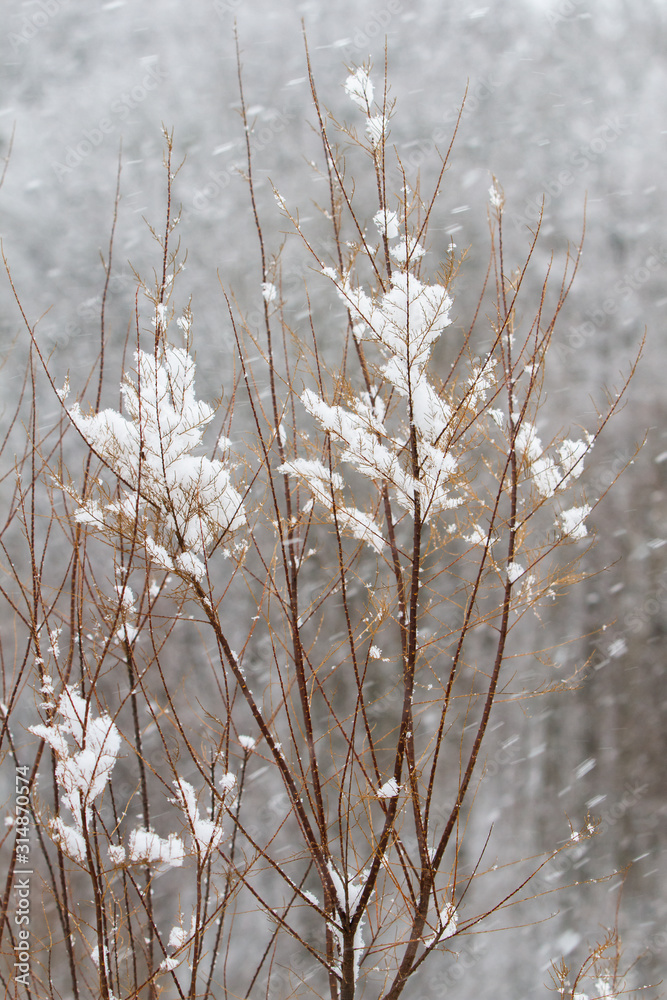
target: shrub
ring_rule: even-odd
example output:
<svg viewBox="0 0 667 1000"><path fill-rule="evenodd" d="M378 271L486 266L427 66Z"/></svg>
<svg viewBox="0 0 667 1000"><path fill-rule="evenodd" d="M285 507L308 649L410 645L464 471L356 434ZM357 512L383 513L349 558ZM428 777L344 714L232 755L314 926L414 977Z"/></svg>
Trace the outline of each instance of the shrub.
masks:
<svg viewBox="0 0 667 1000"><path fill-rule="evenodd" d="M102 408L105 336L103 295L101 353L92 409L90 384L74 404L56 384L34 328L22 310L33 343L19 414L28 405L27 437L3 538L7 603L15 617L15 663L4 706L3 751L15 759L18 794L1 932L21 960L4 974L6 987L43 997L320 995L398 997L429 958L455 969L457 944L506 907L531 896L531 880L555 855L596 832L592 818L507 887L478 861L462 863L462 845L484 765L482 746L510 657L519 651L521 620L579 580L589 517L600 498L586 496L582 474L598 435L619 405L625 384L588 431L541 430L546 356L580 256L568 255L550 307L546 279L527 323L524 287L539 226L522 269L508 276L503 254L503 192L494 178L490 191L491 264L476 314L463 332L452 321L455 279L463 260L451 243L436 274L426 270L429 225L449 154L428 200L391 150L388 87L376 101L369 66L350 70L345 86L357 124L353 129L325 117L310 76L323 153L333 256L322 260L298 215L275 190L277 204L315 265L308 295L336 298L333 312L314 307L295 330L284 299L280 256L269 258L255 195L249 125L241 92L248 155L247 178L261 261L261 324L250 324L224 293L236 348L216 407L196 397L193 311L179 304L181 259L173 243L173 139L166 131L166 214L155 282L138 284L134 361L125 364L119 406ZM599 966L618 946L611 933L569 985L562 966L553 973L564 996L595 975L599 997L624 988L617 965ZM378 201L368 219L333 133L362 154ZM40 366L62 409L57 429L39 426ZM8 916L15 885L32 886L31 904ZM477 319L490 300L490 331L480 335ZM27 704L33 689L40 716Z"/></svg>

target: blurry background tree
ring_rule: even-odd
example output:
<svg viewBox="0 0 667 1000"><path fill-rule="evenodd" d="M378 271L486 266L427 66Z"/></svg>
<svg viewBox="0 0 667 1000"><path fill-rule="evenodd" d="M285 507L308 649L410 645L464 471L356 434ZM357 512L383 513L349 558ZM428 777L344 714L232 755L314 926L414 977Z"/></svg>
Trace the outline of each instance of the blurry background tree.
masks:
<svg viewBox="0 0 667 1000"><path fill-rule="evenodd" d="M302 156L315 161L322 148L306 123L312 121L298 21L305 16L321 89L336 95L343 65L371 56L381 65L385 33L389 41L392 94L411 113L395 120L391 136L409 172L421 171L423 188L430 191L468 79L468 98L454 158L429 226L433 260L445 259L450 241L471 250L457 282L453 324L465 327L486 269L486 195L491 171L502 180L508 206L505 223L506 260L523 260L545 191L546 211L533 279L540 282L551 247L560 252L580 230L584 195L588 192L587 235L580 272L562 316L546 387L545 421L593 423L587 394L603 380L613 384L645 327L652 331L628 407L596 454L597 480L585 484L597 496L633 458L635 444L649 427L648 442L632 468L589 523L605 536L605 545L587 556L588 571L622 556L623 562L533 624L535 648L571 640L559 656L563 677L592 657L577 697L505 705L487 754L494 781L481 784L480 826L469 831L470 850L483 841L491 818L513 816L512 843L523 856L547 849L566 812L577 827L588 810L602 818L601 835L581 846L548 887L582 880L636 862L625 882L622 931L628 949L647 952L637 971L642 982L659 980L664 918L664 662L660 651L667 592L663 577L665 439L662 384L665 244L661 227L664 193L655 177L664 144L664 7L652 2L637 10L624 3L524 3L484 8L434 4L273 5L247 2L109 5L93 12L83 3L8 4L3 54L3 141L17 124L11 168L1 195L2 233L18 287L33 316L52 308L37 327L60 386L68 369L79 387L98 350L101 272L97 253L110 224L118 143L123 139L123 194L107 308L108 364L118 366L136 286L128 260L146 275L155 261L142 217L161 218L161 120L175 127L179 149L189 154L177 188L184 209L180 226L198 327L198 396L213 400L232 345L215 273L234 291L250 327L260 325L256 280L245 263L255 251L243 180L244 150L239 124L232 23L237 16L250 95L256 189L268 246L278 247L286 221L276 212L269 176L290 205L303 204ZM615 908L606 883L597 895L588 889L545 898L543 915L561 909L546 933L531 926L512 932L517 948L507 949L498 934L461 949L461 965L475 966L474 995L491 995L500 976L521 997L546 978L550 959L568 952L573 962L586 953L586 935ZM2 310L5 396L19 387L26 347L8 300ZM284 250L284 288L297 291L308 271L290 238ZM46 392L40 402L42 427L58 419L58 400ZM313 218L310 233L320 257L332 252L323 226ZM22 453L21 428L13 426L4 454ZM28 695L16 717L26 725L34 723L34 704ZM322 202L322 181L313 173L312 198ZM302 296L285 318L295 321L306 304ZM313 303L320 321L332 300ZM4 498L11 496L12 475L3 480ZM5 664L14 661L3 639ZM190 649L185 628L177 640Z"/></svg>

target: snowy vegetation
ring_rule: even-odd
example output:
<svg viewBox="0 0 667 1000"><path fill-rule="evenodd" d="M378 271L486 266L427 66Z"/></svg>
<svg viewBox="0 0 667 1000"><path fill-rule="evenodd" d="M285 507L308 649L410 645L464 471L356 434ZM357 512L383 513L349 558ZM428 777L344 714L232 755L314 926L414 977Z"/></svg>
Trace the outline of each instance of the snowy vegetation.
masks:
<svg viewBox="0 0 667 1000"><path fill-rule="evenodd" d="M249 205L256 228L256 309L248 316L221 277L220 314L234 336L214 401L198 399L204 356L178 238L178 138L165 130L165 219L152 221L157 250L153 281L137 276L135 313L128 327L121 371L110 375L105 304L112 277L115 219L105 266L99 358L90 378L59 381L18 285L11 282L32 345L16 415L26 423L27 443L18 458L3 545L9 581L2 589L20 637L4 704L3 749L29 791L32 897L29 978L3 968L7 995L86 998L267 996L396 997L417 991L431 967L446 978L474 937L501 920L531 922L531 905L548 891L542 879L597 833L594 814L554 831L538 857L496 851L494 826L476 809L494 775L484 754L499 703L544 696L574 697L580 667L564 678L555 637L533 654L527 628L585 576L589 520L613 482L590 489L586 477L608 423L625 399L627 378L606 395L590 427L543 413L549 349L579 264L580 247L532 278L541 238L539 215L519 269L505 259L506 196L493 177L488 192L490 263L471 316L455 315L457 286L467 262L452 239L441 262L430 251L429 227L451 153L436 157L438 176L428 193L392 146L390 85L366 64L351 67L344 83L349 113L341 123L324 111L308 64L326 195L313 224L276 188L274 207L310 262L306 311L300 315L289 303L280 250L271 256L257 203L249 116L241 93ZM593 943L576 967L552 966L553 987L570 1000L615 997L626 990L618 931L590 927ZM7 898L26 861L22 823L7 829ZM2 927L10 952L24 944L9 918ZM311 233L322 224L331 228L327 256ZM41 394L57 405L57 421L42 421ZM542 665L538 674L522 669L531 656Z"/></svg>

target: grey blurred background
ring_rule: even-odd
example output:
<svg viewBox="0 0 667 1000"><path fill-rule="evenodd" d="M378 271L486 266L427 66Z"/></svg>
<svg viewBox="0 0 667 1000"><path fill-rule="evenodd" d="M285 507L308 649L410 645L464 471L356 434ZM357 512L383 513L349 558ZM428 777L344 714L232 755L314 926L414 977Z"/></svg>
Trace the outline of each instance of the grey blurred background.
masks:
<svg viewBox="0 0 667 1000"><path fill-rule="evenodd" d="M446 148L466 86L467 104L429 238L434 269L451 239L470 253L455 291L457 323L467 325L488 260L487 193L493 173L505 189L507 267L522 263L545 194L543 231L528 289L536 296L553 250L558 258L580 239L586 206L586 236L579 274L554 341L544 421L545 439L572 425L595 426L595 406L622 381L646 328L646 348L622 413L596 448L585 487L596 499L645 445L590 521L600 539L585 568L594 572L609 566L531 626L536 647L567 641L559 662L564 676L588 661L577 693L503 705L488 747L487 779L481 785L470 852L495 823L490 852L500 862L537 853L565 840L589 811L601 820L599 837L575 850L535 890L541 892L628 868L619 923L628 961L641 955L629 981L653 984L665 975L667 899L665 634L667 623L665 386L667 63L667 7L662 0L522 0L490 3L446 0L343 0L333 3L256 0L116 0L93 4L80 0L1 0L0 152L4 157L15 125L14 147L0 198L0 231L17 289L58 374L79 390L97 353L103 273L98 254L107 252L120 143L122 147L121 199L107 322L111 358L119 358L134 308L134 267L148 275L158 258L143 218L161 226L165 191L161 123L174 132L176 161L186 158L175 185L175 201L183 206L180 237L189 254L180 294L192 295L201 397L217 395L232 339L218 277L247 310L256 302L261 275L245 183L233 27L238 22L246 100L255 126L253 145L259 202L271 251L278 250L285 227L273 201L269 178L306 222L321 191L308 163L321 155L306 75L302 18L320 98L338 117L355 115L342 90L348 67L372 57L377 85L382 78L386 35L391 95L398 103L391 141L428 191L440 167L435 147ZM621 875L596 885L575 885L495 922L509 931L461 941L457 975L433 970L420 986L423 997L532 997L547 980L550 960L564 953L574 966L615 915ZM0 281L0 341L3 394L11 395L22 376L26 338L5 276ZM288 277L299 314L304 257ZM117 400L116 374L106 379L109 404ZM58 412L45 398L42 421Z"/></svg>

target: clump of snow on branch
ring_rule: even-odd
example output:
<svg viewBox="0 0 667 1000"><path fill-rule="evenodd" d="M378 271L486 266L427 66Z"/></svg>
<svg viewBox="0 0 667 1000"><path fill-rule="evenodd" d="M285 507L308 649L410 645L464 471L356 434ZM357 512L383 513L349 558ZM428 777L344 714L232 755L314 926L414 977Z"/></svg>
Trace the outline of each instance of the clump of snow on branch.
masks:
<svg viewBox="0 0 667 1000"><path fill-rule="evenodd" d="M592 508L588 504L584 504L560 512L558 516L563 534L575 540L583 538L587 536L587 529L584 523L586 516L590 513Z"/></svg>
<svg viewBox="0 0 667 1000"><path fill-rule="evenodd" d="M396 212L385 209L377 212L373 218L374 223L382 235L386 235L387 239L393 239L397 237L399 233L399 220Z"/></svg>
<svg viewBox="0 0 667 1000"><path fill-rule="evenodd" d="M131 645L138 636L139 631L137 626L129 623L128 619L136 617L137 612L135 605L136 598L130 587L126 584L116 584L115 588L120 598L118 610L121 618L122 624L117 630L115 634L116 642L125 642Z"/></svg>
<svg viewBox="0 0 667 1000"><path fill-rule="evenodd" d="M403 268L410 262L415 262L425 255L425 250L418 242L415 237L403 238L390 249L390 254L393 260Z"/></svg>
<svg viewBox="0 0 667 1000"><path fill-rule="evenodd" d="M360 110L369 113L375 91L367 69L359 67L356 71L348 76L345 85L345 90L347 94Z"/></svg>
<svg viewBox="0 0 667 1000"><path fill-rule="evenodd" d="M382 359L376 369L379 388L348 397L344 405L330 405L319 393L307 388L300 397L305 408L334 442L331 468L297 458L282 465L280 470L301 480L342 529L382 552L383 534L370 515L347 505L341 481L340 462L350 464L358 473L391 490L397 503L413 515L418 510L422 520L463 505L462 517L469 519L470 534L461 533L472 545L492 543L474 518L473 494L466 481L465 467L469 462L472 436L463 431L475 428L482 420L493 425L485 433L511 428L500 409L490 406L499 392L498 361L492 356L471 360L469 377L443 391L429 374L433 348L451 322L452 299L445 284L425 282L416 268L426 252L416 234L401 230L400 215L384 206L372 218L378 230L390 242L389 253L396 267L380 290L368 291L355 278L355 261L346 269L323 268L349 313L355 339L377 348ZM562 493L580 476L593 439L586 434L583 440L564 439L546 453L532 423L519 417L514 445L521 460L523 479L543 499ZM367 115L371 144L382 141L387 124L372 117L373 86L367 68L359 68L347 78L345 89L352 102ZM406 401L400 429L387 429L384 399L394 394ZM574 507L572 512L559 515L562 534L574 539L585 536L585 528ZM490 194L492 206L500 212L504 198L495 178ZM519 577L516 566L508 567L510 583Z"/></svg>
<svg viewBox="0 0 667 1000"><path fill-rule="evenodd" d="M378 798L383 799L396 797L399 793L400 787L395 778L392 777L380 787L378 793Z"/></svg>
<svg viewBox="0 0 667 1000"><path fill-rule="evenodd" d="M487 544L488 538L487 534L481 526L477 524L473 524L471 533L464 536L465 540L472 545L483 545Z"/></svg>
<svg viewBox="0 0 667 1000"><path fill-rule="evenodd" d="M262 294L263 298L267 304L275 301L277 297L277 290L274 284L270 282L262 282Z"/></svg>
<svg viewBox="0 0 667 1000"><path fill-rule="evenodd" d="M549 498L569 487L582 474L584 467L584 459L592 447L593 439L586 434L586 440L563 439L557 446L558 461L552 456L545 454L542 444L534 426L530 421L524 420L517 431L516 438L516 448L524 463L527 478L542 497Z"/></svg>
<svg viewBox="0 0 667 1000"><path fill-rule="evenodd" d="M172 927L168 939L168 947L177 952L184 948L194 938L196 931L196 918L193 913L191 920L190 929L186 928L180 923ZM159 968L163 971L171 971L176 968L185 957L185 954L177 958L175 954L165 958L162 962Z"/></svg>
<svg viewBox="0 0 667 1000"><path fill-rule="evenodd" d="M57 661L60 655L59 638L62 632L61 626L53 629L48 629L49 643L48 652L52 654Z"/></svg>
<svg viewBox="0 0 667 1000"><path fill-rule="evenodd" d="M230 474L223 462L191 454L201 445L205 429L214 416L213 408L195 398L195 363L184 349L166 347L159 358L137 351L135 379L126 374L120 387L128 417L110 408L86 416L77 402L69 411L72 421L93 450L123 485L119 498L103 504L98 497L76 498L79 506L74 519L108 535L119 532L141 540L148 558L163 569L200 579L206 571L201 555L225 536L235 532L247 522L241 496L232 485Z"/></svg>
<svg viewBox="0 0 667 1000"><path fill-rule="evenodd" d="M428 946L437 941L439 942L452 937L457 933L458 921L458 913L453 902L447 902L440 910L438 914L438 926L436 934L430 936L424 939L424 944Z"/></svg>
<svg viewBox="0 0 667 1000"><path fill-rule="evenodd" d="M489 189L488 193L491 206L498 211L502 210L505 200L503 191L495 177L494 176L492 185Z"/></svg>
<svg viewBox="0 0 667 1000"><path fill-rule="evenodd" d="M219 779L219 783L222 789L223 789L223 793L228 792L233 790L236 785L236 777L232 772L227 772Z"/></svg>
<svg viewBox="0 0 667 1000"><path fill-rule="evenodd" d="M52 818L49 822L49 828L54 842L63 852L69 858L85 866L87 859L87 853L85 837L78 827L67 825L61 817L57 816Z"/></svg>
<svg viewBox="0 0 667 1000"><path fill-rule="evenodd" d="M388 132L388 118L383 114L373 114L372 109L374 94L374 87L368 71L365 67L359 67L346 78L345 89L347 95L357 107L361 111L366 115L366 123L365 132L372 148L380 147L386 140Z"/></svg>
<svg viewBox="0 0 667 1000"><path fill-rule="evenodd" d="M177 968L180 963L178 959L171 956L169 956L161 962L159 967L159 971L164 972L170 972Z"/></svg>
<svg viewBox="0 0 667 1000"><path fill-rule="evenodd" d="M182 924L174 925L171 930L168 941L169 948L177 949L181 948L195 934L195 918L193 914L190 930L183 927Z"/></svg>
<svg viewBox="0 0 667 1000"><path fill-rule="evenodd" d="M394 437L385 426L385 405L379 389L354 396L347 406L332 406L309 388L300 396L304 406L326 432L332 435L342 447L339 457L369 479L391 487L400 506L413 513L418 500L423 520L459 505L463 500L453 492L452 480L458 468L457 456L451 451L448 430L454 411L429 380L427 369L435 343L449 324L452 301L445 286L423 282L407 269L393 273L390 287L377 296L368 295L361 287L352 285L350 273L341 277L334 269L324 268L351 314L356 337L371 342L385 359L379 369L380 379L406 401L404 425L400 437ZM343 497L341 475L300 459L283 464L280 470L299 477L309 488L314 498L334 513L341 527L380 552L384 543L382 533L371 516L347 505ZM380 213L374 218L379 228L394 236L399 232L395 213ZM405 439L414 432L418 454L419 476L413 475ZM406 264L419 255L419 248L413 244L403 256Z"/></svg>
<svg viewBox="0 0 667 1000"><path fill-rule="evenodd" d="M185 856L185 849L182 841L177 835L172 833L166 838L159 837L154 831L143 828L137 828L131 832L129 839L128 854L130 861L148 863L162 867L180 867L183 863Z"/></svg>
<svg viewBox="0 0 667 1000"><path fill-rule="evenodd" d="M433 347L446 327L451 325L450 311L453 303L445 287L439 284L427 285L409 271L392 274L391 287L375 300L366 294L361 287L352 287L349 274L341 278L331 269L326 268L324 273L333 280L341 297L365 328L365 338L375 342L389 359L383 370L385 376L405 396L425 378L425 371Z"/></svg>
<svg viewBox="0 0 667 1000"><path fill-rule="evenodd" d="M506 570L508 582L511 584L515 583L525 572L525 569L519 562L513 561L507 564Z"/></svg>
<svg viewBox="0 0 667 1000"><path fill-rule="evenodd" d="M109 845L107 851L109 859L114 866L121 866L125 863L127 856L125 848L121 845Z"/></svg>
<svg viewBox="0 0 667 1000"><path fill-rule="evenodd" d="M177 792L176 798L173 800L182 810L191 833L193 846L199 855L206 856L218 846L223 835L221 823L201 818L193 786L183 779L179 778L174 784Z"/></svg>
<svg viewBox="0 0 667 1000"><path fill-rule="evenodd" d="M386 117L382 115L377 115L373 116L369 116L366 125L366 133L372 145L377 147L386 138L388 122Z"/></svg>
<svg viewBox="0 0 667 1000"><path fill-rule="evenodd" d="M440 940L451 937L457 932L458 919L458 915L454 904L450 902L443 907L440 912L440 926L442 930L440 936Z"/></svg>
<svg viewBox="0 0 667 1000"><path fill-rule="evenodd" d="M33 734L45 740L53 750L56 758L56 779L62 791L61 801L73 815L74 826L67 825L61 817L55 817L49 825L54 839L68 856L82 863L86 861L85 832L91 819L93 802L101 795L109 781L120 750L121 740L119 732L109 715L94 717L89 704L73 687L67 687L62 693L58 703L57 714L62 721L46 725L41 724L29 727Z"/></svg>
<svg viewBox="0 0 667 1000"><path fill-rule="evenodd" d="M337 907L341 916L348 918L354 915L358 903L364 889L363 876L353 876L346 880L342 879L332 862L328 862L328 868L336 898ZM358 982L360 964L364 948L363 931L364 921L360 920L354 935L353 948L354 961L353 968L354 983ZM343 953L343 936L342 931L336 923L331 923L330 926L337 943L340 957ZM361 884L354 884L355 877Z"/></svg>
<svg viewBox="0 0 667 1000"><path fill-rule="evenodd" d="M342 498L343 480L339 474L330 472L321 462L302 459L294 459L279 466L278 471L301 479L311 491L314 499L324 506L328 511L333 512L341 529L350 532L352 536L369 544L378 552L382 549L384 542L380 528L373 519L358 509L346 506Z"/></svg>
<svg viewBox="0 0 667 1000"><path fill-rule="evenodd" d="M291 475L302 479L308 483L314 497L321 503L328 507L332 507L332 498L335 494L343 489L344 481L340 475L329 470L319 460L293 459L280 466L278 472Z"/></svg>

